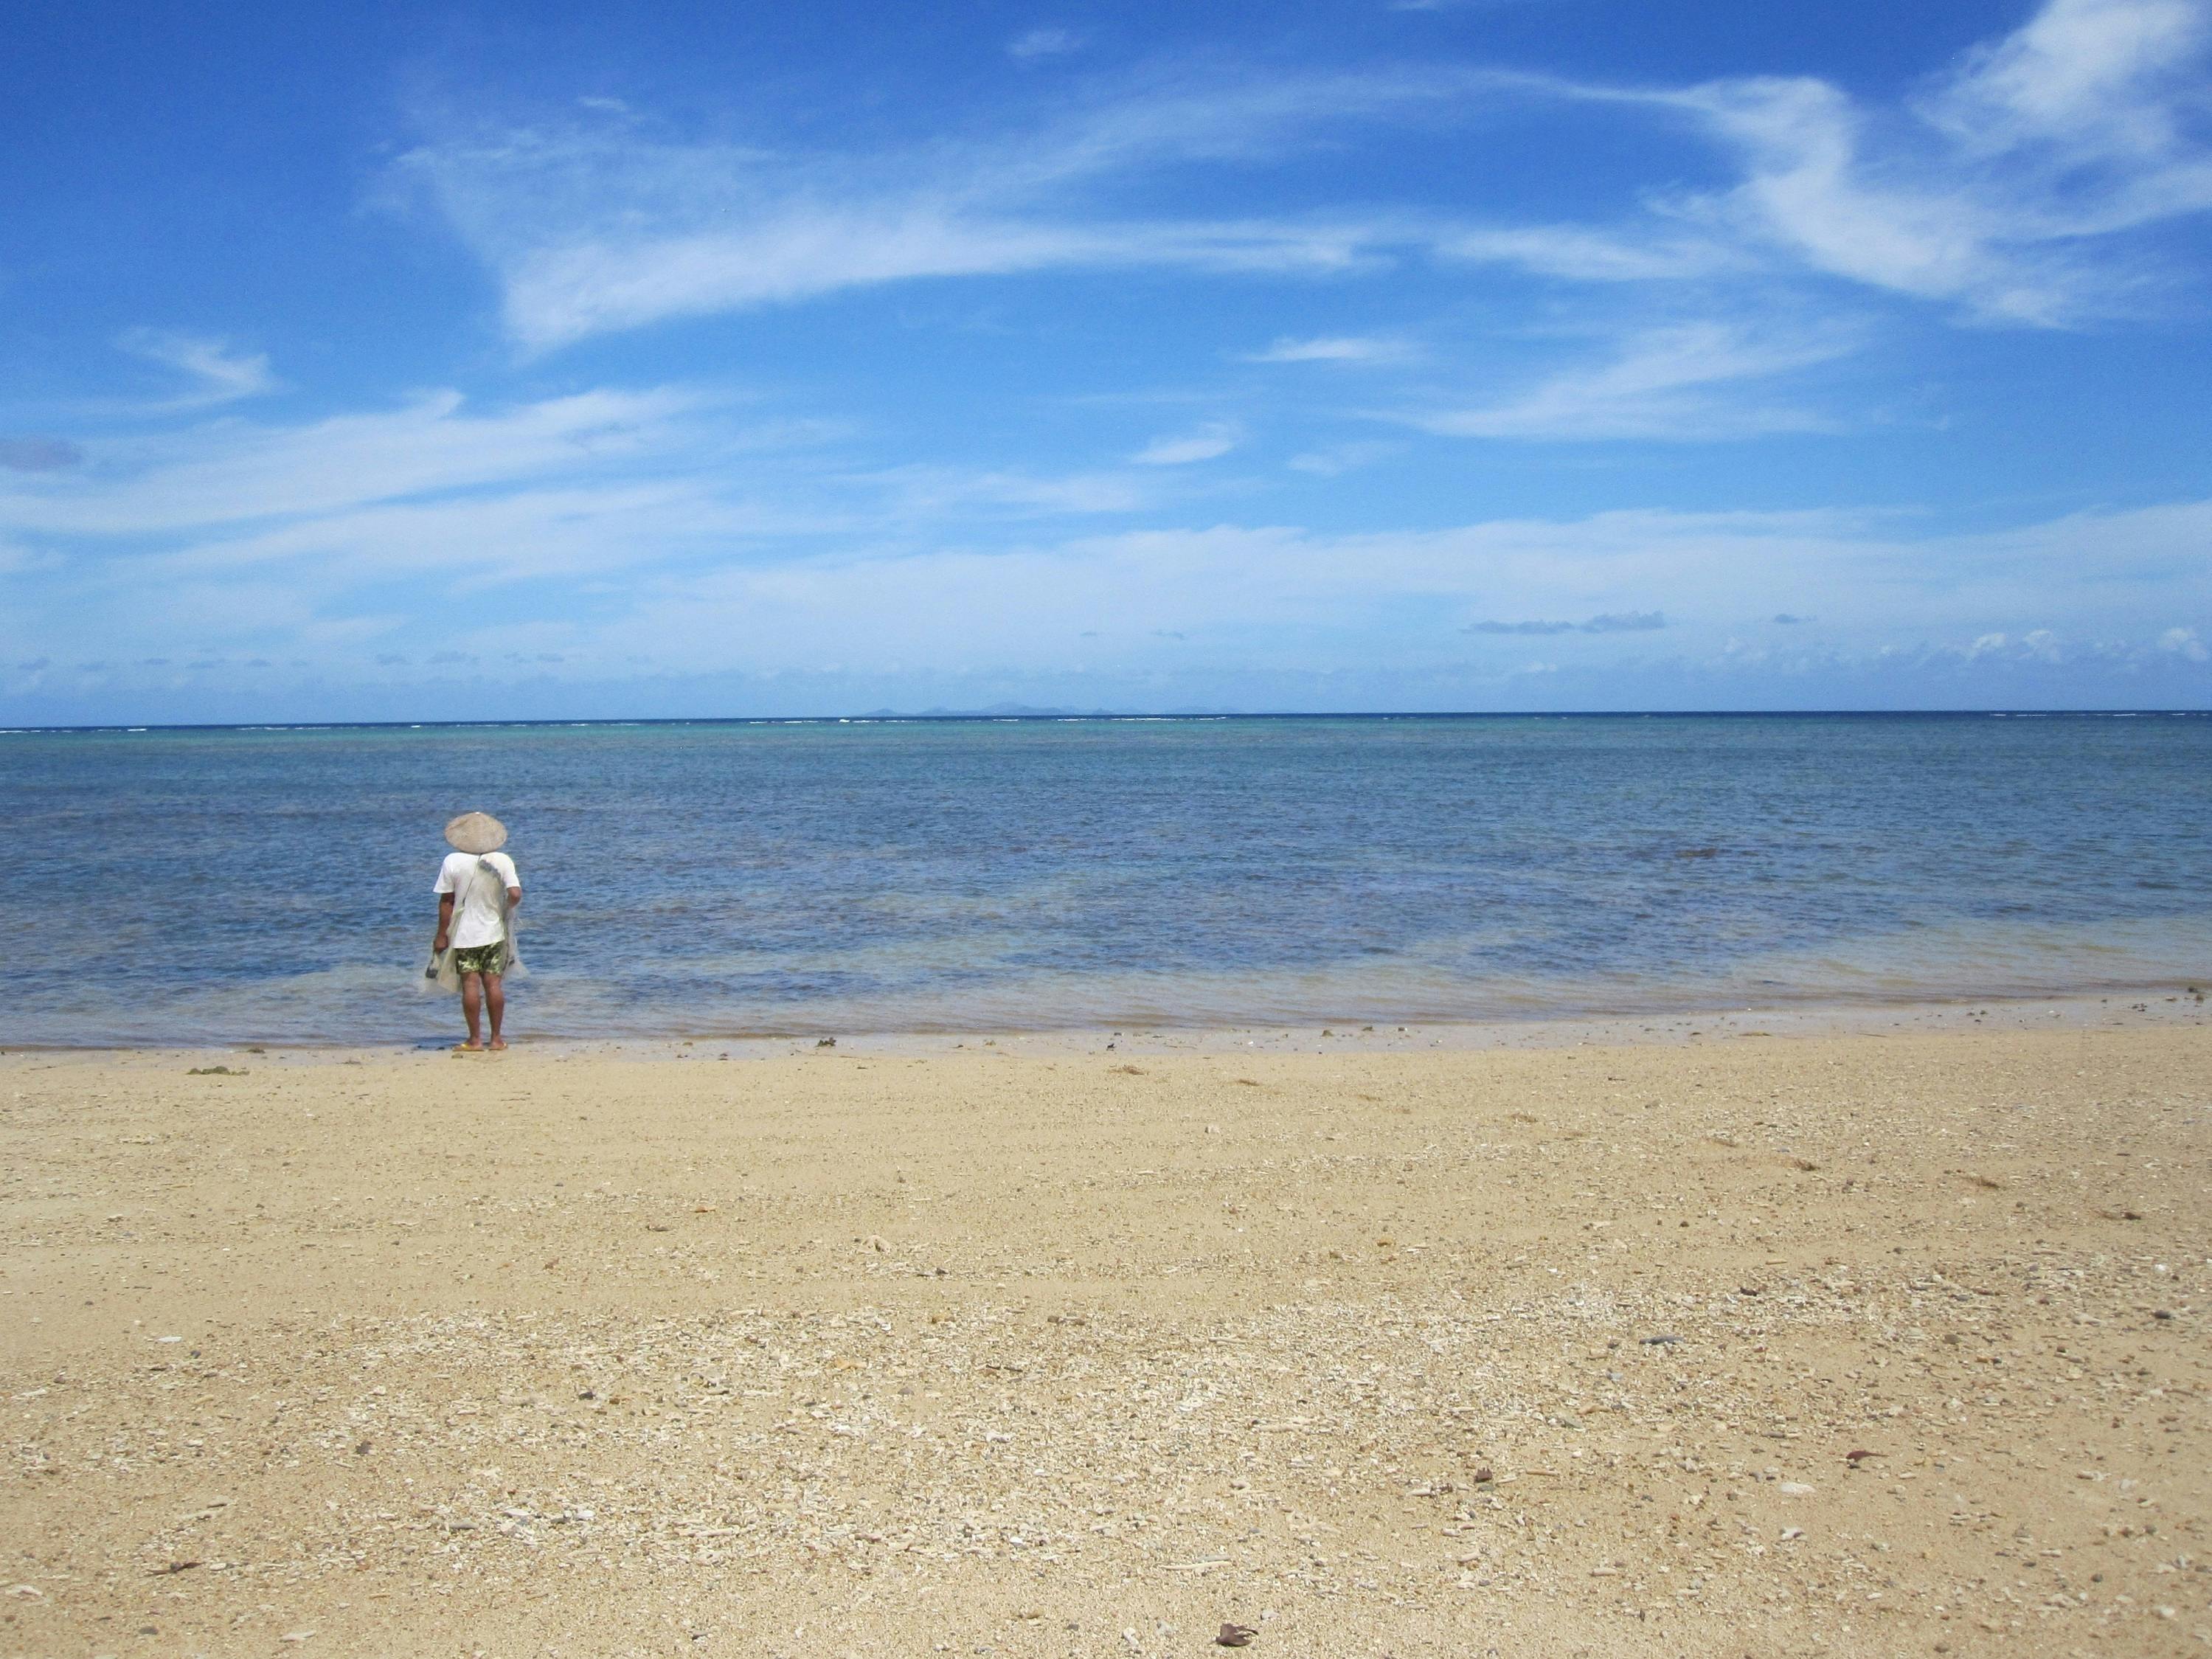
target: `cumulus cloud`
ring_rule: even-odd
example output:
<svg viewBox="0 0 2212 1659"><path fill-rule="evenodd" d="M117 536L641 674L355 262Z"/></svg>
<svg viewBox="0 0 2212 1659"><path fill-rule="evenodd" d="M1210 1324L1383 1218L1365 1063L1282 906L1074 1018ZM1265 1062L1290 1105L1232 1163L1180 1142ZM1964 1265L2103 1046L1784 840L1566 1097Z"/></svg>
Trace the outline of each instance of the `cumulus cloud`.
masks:
<svg viewBox="0 0 2212 1659"><path fill-rule="evenodd" d="M2205 662L2210 654L2193 629L2175 626L2166 630L2159 636L2158 647L2160 651L2178 655L2192 662Z"/></svg>

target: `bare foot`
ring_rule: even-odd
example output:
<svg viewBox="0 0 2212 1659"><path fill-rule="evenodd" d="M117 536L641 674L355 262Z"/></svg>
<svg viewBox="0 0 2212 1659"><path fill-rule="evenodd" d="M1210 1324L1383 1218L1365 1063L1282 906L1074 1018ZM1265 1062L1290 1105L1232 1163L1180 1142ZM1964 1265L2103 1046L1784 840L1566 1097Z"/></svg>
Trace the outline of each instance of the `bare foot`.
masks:
<svg viewBox="0 0 2212 1659"><path fill-rule="evenodd" d="M503 1038L495 1036L489 1042L489 1048L495 1051L506 1049L508 1046Z"/></svg>

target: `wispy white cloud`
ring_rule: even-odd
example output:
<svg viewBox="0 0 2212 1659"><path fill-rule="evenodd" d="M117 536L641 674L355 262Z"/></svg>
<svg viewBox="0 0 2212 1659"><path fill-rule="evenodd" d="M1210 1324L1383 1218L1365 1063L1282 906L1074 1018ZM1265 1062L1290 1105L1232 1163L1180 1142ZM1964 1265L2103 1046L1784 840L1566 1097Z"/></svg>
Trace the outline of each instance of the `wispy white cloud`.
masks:
<svg viewBox="0 0 2212 1659"><path fill-rule="evenodd" d="M398 577L435 576L447 595L496 582L629 571L687 551L726 553L756 538L818 529L786 514L747 505L696 481L609 481L587 484L521 486L489 495L364 505L266 528L222 527L129 568L158 572L164 585L190 581L211 590L255 571L265 571L300 603Z"/></svg>
<svg viewBox="0 0 2212 1659"><path fill-rule="evenodd" d="M1920 112L1975 155L2001 155L2054 143L2067 146L2067 153L2051 157L2065 173L2097 160L2118 162L2135 183L2153 185L2149 201L2123 202L2122 212L2168 210L2171 202L2157 186L2173 167L2193 179L2200 168L2185 161L2191 149L2185 117L2205 114L2205 90L2196 71L2208 38L2208 15L2200 0L2050 0L2016 33L1969 52L1953 75L1937 82L1920 101ZM2201 206L2200 179L2187 185L2179 200Z"/></svg>
<svg viewBox="0 0 2212 1659"><path fill-rule="evenodd" d="M1653 179L1643 212L1608 225L1489 226L1439 236L1439 254L1579 283L1708 280L1808 271L1901 295L1956 304L1978 321L2059 325L2139 306L2160 268L2124 234L2212 209L2212 149L2205 143L2207 9L2203 0L2049 0L2016 32L1973 50L1897 106L1870 103L1818 76L1740 76L1686 87L1632 88L1527 75L1511 83L1531 96L1641 109L1684 120L1738 167L1740 177L1722 190L1685 190Z"/></svg>
<svg viewBox="0 0 2212 1659"><path fill-rule="evenodd" d="M1369 440L1354 441L1323 446L1296 454L1285 463L1289 469L1319 477L1334 478L1359 469L1401 451L1402 444Z"/></svg>
<svg viewBox="0 0 2212 1659"><path fill-rule="evenodd" d="M338 416L301 425L258 427L230 422L101 448L100 467L0 479L0 531L98 536L163 534L259 519L329 513L409 496L580 473L672 447L672 423L701 401L695 393L662 389L640 392L599 391L479 413L452 390L422 395L396 410Z"/></svg>
<svg viewBox="0 0 2212 1659"><path fill-rule="evenodd" d="M917 465L854 476L854 482L881 491L882 511L895 520L939 519L966 511L1029 516L1130 513L1153 504L1154 496L1143 480L1125 473L1092 471L1051 477L1008 469L964 469Z"/></svg>
<svg viewBox="0 0 2212 1659"><path fill-rule="evenodd" d="M1341 662L1509 665L1519 633L1462 632L1484 618L1576 617L1546 647L1578 661L1721 657L1731 636L1773 616L1816 610L1824 621L1818 644L1789 648L1869 658L1886 649L1947 653L1960 662L2072 661L2118 640L2141 657L2172 656L2149 614L2212 610L2212 574L2201 568L2178 586L2165 573L2212 531L2212 501L2124 514L2081 515L1974 535L1915 533L1893 520L1844 514L1611 513L1564 521L1498 520L1437 531L1326 535L1286 527L1215 526L1084 537L996 551L954 546L905 555L830 551L792 561L671 576L600 643L603 650L660 650L672 665L702 664L741 627L762 666L795 670L867 658L950 671L1054 669L1084 634L1135 640L1165 629L1205 645L1218 662L1325 668ZM1972 656L1980 635L2005 636ZM2064 637L2045 619L2068 617Z"/></svg>
<svg viewBox="0 0 2212 1659"><path fill-rule="evenodd" d="M381 574L445 569L462 580L650 566L661 560L736 556L771 537L785 550L831 534L889 541L994 524L1133 513L1157 506L1171 492L1152 469L1127 466L1049 474L1014 466L855 466L848 454L850 434L823 422L762 417L696 389L601 390L518 404L478 408L453 391L422 394L398 408L285 425L225 420L98 445L84 466L0 473L0 544L27 550L9 568L23 568L42 546L181 580L252 568L278 568L313 592ZM1233 446L1237 428L1219 422L1182 438L1192 452Z"/></svg>
<svg viewBox="0 0 2212 1659"><path fill-rule="evenodd" d="M138 510L82 514L118 541L101 558L15 571L0 617L0 660L312 656L326 678L368 673L402 635L483 657L483 675L653 673L879 672L1062 673L1073 647L1138 672L1170 635L1184 659L1220 669L1324 673L1382 662L1437 673L1505 675L1538 633L1553 665L1728 662L1730 673L1782 672L1789 661L1874 660L1887 650L1972 668L2128 661L2196 673L2212 588L2200 551L2212 534L2212 501L2068 518L1972 535L1920 532L1896 514L1613 512L1568 520L1499 520L1443 529L1333 534L1266 524L1055 534L1011 544L989 532L1036 509L1066 519L1111 506L1069 480L890 478L823 472L843 489L842 514L779 498L763 482L789 469L765 464L744 483L722 467L659 477L623 469L585 481L535 472L526 452L507 484L353 503L294 518L195 522L198 507L149 550ZM515 599L472 623L453 597L491 583ZM1742 642L1778 616L1821 617L1817 636L1774 629L1766 646ZM557 619L533 613L550 575L568 585ZM113 602L158 585L161 605ZM233 498L247 514L269 497L258 490ZM530 664L502 665L526 633Z"/></svg>
<svg viewBox="0 0 2212 1659"><path fill-rule="evenodd" d="M1419 255L1459 264L1508 265L1563 283L1723 282L1807 271L1962 308L1981 320L2052 325L2135 304L2150 269L2123 234L2212 206L2212 156L2203 142L2203 0L2051 0L2025 27L1964 58L1902 106L1873 106L1817 77L1741 76L1680 88L1613 88L1462 66L1134 87L1036 129L976 140L866 150L796 150L674 138L635 117L444 134L401 159L395 174L422 192L499 280L508 332L526 350L550 350L596 333L902 281L1148 265L1216 272L1360 270ZM1655 175L1643 210L1615 224L1468 224L1447 210L1355 200L1316 214L1230 221L1127 210L1152 173L1172 167L1279 157L1316 142L1353 142L1364 122L1497 119L1506 105L1567 109L1595 102L1686 124L1735 165L1740 177L1723 189L1686 191ZM1058 49L1066 31L1039 29L1014 44L1038 54Z"/></svg>
<svg viewBox="0 0 2212 1659"><path fill-rule="evenodd" d="M1633 439L1683 441L1744 437L1765 433L1819 429L1826 422L1812 411L1743 396L1741 388L1841 357L1856 344L1847 331L1765 331L1711 321L1651 328L1630 334L1607 361L1558 373L1510 401L1470 408L1411 412L1397 416L1425 430L1447 435L1523 440Z"/></svg>
<svg viewBox="0 0 2212 1659"><path fill-rule="evenodd" d="M1067 55L1079 51L1085 43L1085 37L1078 32L1066 27L1042 27L1029 30L1009 43L1006 49L1009 56L1019 62L1030 62Z"/></svg>
<svg viewBox="0 0 2212 1659"><path fill-rule="evenodd" d="M2212 207L2212 154L2197 134L2206 109L2202 77L2207 20L2200 0L2051 0L2020 31L1969 55L1904 111L1869 110L1829 82L1807 78L1752 78L1719 82L1665 96L1741 156L1746 177L1726 193L1676 203L1681 216L1768 246L1827 274L1903 294L1957 302L1989 321L2055 325L2132 304L2145 270L2124 255L2100 256L2091 241Z"/></svg>
<svg viewBox="0 0 2212 1659"><path fill-rule="evenodd" d="M242 352L222 339L140 326L125 331L116 343L122 350L187 375L194 384L187 391L160 401L148 412L177 412L220 404L277 391L282 386L270 370L265 354Z"/></svg>
<svg viewBox="0 0 2212 1659"><path fill-rule="evenodd" d="M1372 337L1339 336L1298 339L1287 337L1279 337L1265 349L1243 355L1243 361L1256 363L1297 363L1316 362L1352 365L1396 363L1413 355L1404 341Z"/></svg>
<svg viewBox="0 0 2212 1659"><path fill-rule="evenodd" d="M501 282L507 331L527 350L548 350L598 333L903 280L1159 265L1216 271L1342 271L1374 259L1404 232L1356 219L1212 220L1110 212L1087 199L1088 186L1168 162L1231 161L1279 153L1330 125L1413 104L1436 105L1466 87L1466 74L1424 73L1310 77L1145 92L1086 107L1046 128L983 141L871 152L790 151L652 137L633 122L509 129L439 139L402 157L394 176L402 191L420 191Z"/></svg>
<svg viewBox="0 0 2212 1659"><path fill-rule="evenodd" d="M1157 438L1129 459L1133 465L1146 466L1170 466L1188 465L1215 459L1231 452L1243 441L1242 427L1234 422L1215 421L1187 434Z"/></svg>
<svg viewBox="0 0 2212 1659"><path fill-rule="evenodd" d="M1437 241L1437 254L1448 260L1516 266L1538 275L1591 283L1671 281L1757 272L1763 262L1723 237L1657 222L1613 229L1568 225L1483 228L1446 233Z"/></svg>
<svg viewBox="0 0 2212 1659"><path fill-rule="evenodd" d="M1160 264L1223 271L1343 270L1366 258L1359 233L1334 227L1222 223L1200 226L1127 224L1109 228L1021 223L976 215L949 204L915 201L867 207L789 204L741 231L690 234L640 241L603 240L530 250L508 266L506 310L512 332L527 347L544 349L601 332L663 320L809 298L844 289L931 277L1009 275L1047 270Z"/></svg>
<svg viewBox="0 0 2212 1659"><path fill-rule="evenodd" d="M166 430L26 410L0 453L0 659L33 660L76 629L80 659L186 661L198 640L233 641L232 655L358 647L436 612L393 593L505 582L567 618L533 650L704 672L734 641L773 672L891 657L956 671L1053 666L1068 639L1181 642L1177 655L1309 668L1382 661L1476 662L1502 673L1534 647L1558 665L1929 651L1962 673L2063 667L2100 650L2170 676L2201 674L2212 631L2212 508L2202 504L2072 518L1979 537L1915 529L1910 518L1621 513L1341 536L1284 525L1311 503L1329 525L1432 520L1459 483L1421 432L1498 442L1721 440L1845 425L1844 362L1909 301L1955 322L2061 325L2122 309L2148 291L2157 228L2208 204L2201 0L2057 0L1904 97L1875 100L1807 76L1624 89L1449 70L1129 82L1065 114L949 141L771 149L677 137L653 114L604 102L540 126L445 131L398 166L496 279L513 340L541 350L613 330L927 277L1159 267L1363 279L1255 286L1250 307L1167 303L1143 380L1051 387L1053 431L1035 437L950 416L905 450L880 427L770 432L726 398L667 386L500 401L444 392L288 424L243 402L277 384L266 358L232 341L139 330L123 343L180 384ZM1720 164L1697 189L1676 145L1632 211L1603 223L1514 225L1473 210L1491 122L1587 118L1601 100L1610 118L1685 131ZM1449 123L1462 154L1387 202L1369 165L1278 167L1309 146L1341 151ZM1095 363L1152 313L1107 306L1036 349ZM1232 362L1268 365L1265 448L1217 413L1255 382ZM1311 486L1396 454L1405 490ZM1364 274L1426 261L1427 268L1363 313ZM1235 502L1245 524L1167 524L1199 501ZM1817 499L1820 478L1784 460L1772 494ZM1531 474L1522 501L1556 501L1577 485ZM1652 476L1605 453L1577 479ZM2149 467L2118 477L2112 496L2139 499Z"/></svg>

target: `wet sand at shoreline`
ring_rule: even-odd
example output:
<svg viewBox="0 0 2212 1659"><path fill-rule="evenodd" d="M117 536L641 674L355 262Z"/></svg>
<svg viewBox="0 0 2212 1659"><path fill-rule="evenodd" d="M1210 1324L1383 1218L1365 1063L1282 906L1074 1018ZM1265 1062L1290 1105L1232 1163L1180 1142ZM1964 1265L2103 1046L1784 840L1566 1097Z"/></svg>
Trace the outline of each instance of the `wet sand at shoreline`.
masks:
<svg viewBox="0 0 2212 1659"><path fill-rule="evenodd" d="M728 1062L576 1053L0 1055L0 1360L10 1458L0 1518L0 1653L1196 1654L1237 1623L1256 1654L2170 1654L2212 1650L2212 1438L2208 1438L2212 1030L2180 1012L2158 1027L1948 1030L1542 1047L1178 1052L1022 1041L921 1054L866 1043Z"/></svg>

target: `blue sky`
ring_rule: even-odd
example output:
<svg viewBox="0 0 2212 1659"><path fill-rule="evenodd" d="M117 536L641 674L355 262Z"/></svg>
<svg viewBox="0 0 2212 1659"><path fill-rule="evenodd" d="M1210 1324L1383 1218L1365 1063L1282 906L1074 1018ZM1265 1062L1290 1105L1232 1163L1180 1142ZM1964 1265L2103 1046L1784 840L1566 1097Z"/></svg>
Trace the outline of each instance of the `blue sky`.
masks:
<svg viewBox="0 0 2212 1659"><path fill-rule="evenodd" d="M1265 709L2165 706L2212 704L2211 0L1668 5L1564 0L1233 7L147 4L128 9L12 7L0 270L0 722L793 714L992 705Z"/></svg>

